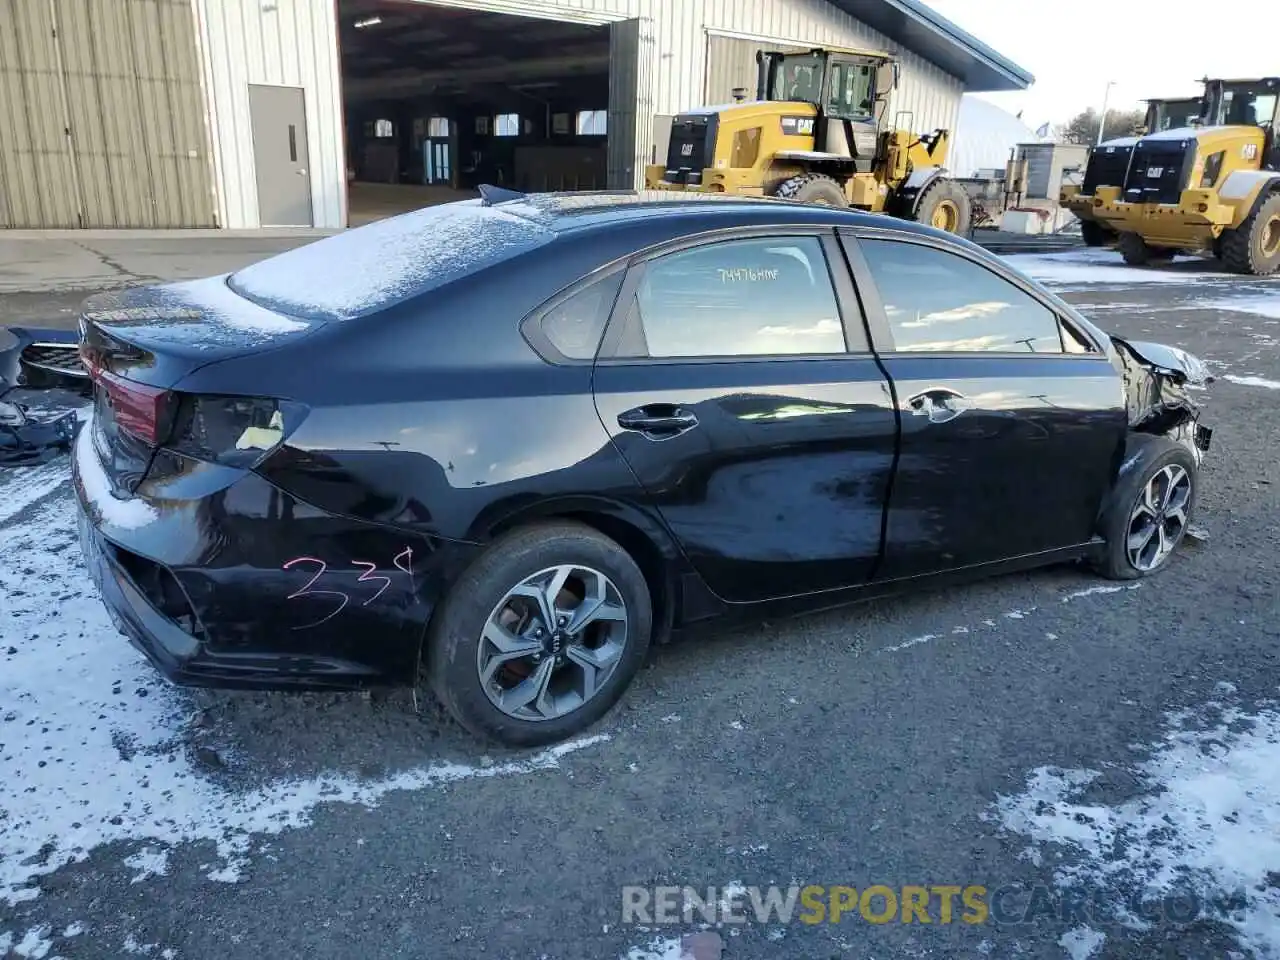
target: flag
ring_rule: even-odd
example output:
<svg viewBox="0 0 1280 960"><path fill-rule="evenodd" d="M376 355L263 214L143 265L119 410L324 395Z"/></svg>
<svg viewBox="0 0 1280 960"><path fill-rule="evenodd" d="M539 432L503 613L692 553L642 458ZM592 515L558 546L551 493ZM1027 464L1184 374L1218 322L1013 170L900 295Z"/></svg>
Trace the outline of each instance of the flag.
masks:
<svg viewBox="0 0 1280 960"><path fill-rule="evenodd" d="M1036 136L1043 138L1050 136L1050 124L1047 122L1036 130Z"/></svg>

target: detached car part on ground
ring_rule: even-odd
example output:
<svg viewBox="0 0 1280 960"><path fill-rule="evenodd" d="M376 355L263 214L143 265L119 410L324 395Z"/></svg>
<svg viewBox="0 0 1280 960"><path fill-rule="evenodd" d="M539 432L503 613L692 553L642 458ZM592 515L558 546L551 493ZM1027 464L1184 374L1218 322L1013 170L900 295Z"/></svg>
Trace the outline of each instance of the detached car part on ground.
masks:
<svg viewBox="0 0 1280 960"><path fill-rule="evenodd" d="M1205 374L1195 359L1170 348L1111 339L1062 302L975 245L928 228L832 208L743 199L702 202L629 194L518 196L486 189L486 199L434 207L325 239L223 277L113 294L85 306L82 347L96 384L95 413L72 458L86 561L118 626L167 676L181 683L241 687L345 687L426 680L466 728L508 744L539 744L567 737L603 716L635 675L651 643L712 617L754 618L922 589L927 585L1084 558L1109 577L1137 578L1165 567L1192 517L1200 458L1210 439L1186 387Z"/></svg>
<svg viewBox="0 0 1280 960"><path fill-rule="evenodd" d="M87 383L87 373L78 362L78 349L74 333L69 332L0 327L0 466L29 466L45 462L67 451L73 441L78 420L74 412L45 416L32 413L32 407L25 400L28 387ZM65 364L70 372L60 370Z"/></svg>

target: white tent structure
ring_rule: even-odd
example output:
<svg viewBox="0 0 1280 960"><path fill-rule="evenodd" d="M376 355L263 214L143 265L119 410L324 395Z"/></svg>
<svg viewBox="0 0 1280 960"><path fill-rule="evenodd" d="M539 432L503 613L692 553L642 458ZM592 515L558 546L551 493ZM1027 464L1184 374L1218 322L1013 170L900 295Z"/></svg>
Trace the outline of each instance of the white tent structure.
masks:
<svg viewBox="0 0 1280 960"><path fill-rule="evenodd" d="M1004 170L1013 149L1020 143L1049 142L1051 138L1039 136L1018 118L985 99L971 94L962 97L954 140L949 152L947 167L953 176L963 178L979 176L979 171Z"/></svg>

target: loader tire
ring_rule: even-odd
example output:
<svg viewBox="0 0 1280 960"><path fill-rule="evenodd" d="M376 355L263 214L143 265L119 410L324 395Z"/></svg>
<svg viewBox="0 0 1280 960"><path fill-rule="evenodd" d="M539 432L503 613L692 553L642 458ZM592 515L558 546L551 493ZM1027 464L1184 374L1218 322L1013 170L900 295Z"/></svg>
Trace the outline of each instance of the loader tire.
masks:
<svg viewBox="0 0 1280 960"><path fill-rule="evenodd" d="M781 199L839 207L848 207L848 201L840 184L830 177L820 174L807 174L794 177L780 184L773 196Z"/></svg>
<svg viewBox="0 0 1280 960"><path fill-rule="evenodd" d="M1118 247L1126 263L1133 266L1142 266L1154 263L1170 262L1174 256L1174 251L1170 249L1150 246L1139 234L1125 232L1119 235Z"/></svg>
<svg viewBox="0 0 1280 960"><path fill-rule="evenodd" d="M920 197L911 219L957 235L968 235L971 223L971 203L969 197L959 185L944 177L939 177L926 187Z"/></svg>
<svg viewBox="0 0 1280 960"><path fill-rule="evenodd" d="M1093 247L1101 247L1110 245L1116 241L1116 233L1096 221L1081 220L1081 236L1086 246Z"/></svg>
<svg viewBox="0 0 1280 960"><path fill-rule="evenodd" d="M1221 238L1221 259L1225 267L1234 273L1261 276L1271 275L1280 270L1280 191L1269 196L1238 228L1224 232Z"/></svg>

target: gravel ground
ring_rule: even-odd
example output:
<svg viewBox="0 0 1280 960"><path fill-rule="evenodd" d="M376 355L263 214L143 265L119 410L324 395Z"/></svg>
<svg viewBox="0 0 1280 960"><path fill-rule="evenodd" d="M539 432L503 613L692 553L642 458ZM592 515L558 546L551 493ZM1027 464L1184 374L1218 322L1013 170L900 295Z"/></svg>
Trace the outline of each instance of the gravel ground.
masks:
<svg viewBox="0 0 1280 960"><path fill-rule="evenodd" d="M986 887L984 923L942 922L935 895L927 923L870 922L855 909L838 924L726 923L685 944L684 957L761 958L1278 956L1278 778L1268 723L1279 678L1276 551L1280 522L1273 414L1280 389L1280 284L1223 277L1192 261L1160 274L1114 268L1114 254L1018 259L1116 333L1180 345L1210 361L1221 378L1202 395L1215 444L1202 476L1199 520L1210 540L1187 545L1160 577L1124 590L1071 566L692 639L658 651L617 710L587 736L543 754L486 753L425 699L416 709L411 694L257 696L169 689L111 629L80 568L65 461L0 477L0 956L30 957L384 957L681 960L680 938L707 924L623 924L623 886L676 885L730 892L773 884ZM1183 835L1178 816L1139 818L1203 761L1221 776L1176 809L1199 816ZM1248 797L1220 817L1242 833L1222 855L1238 872L1207 861L1200 838L1217 833L1215 798ZM1169 877L1185 881L1201 916L1175 908ZM1119 909L1145 898L1155 920L1143 925ZM1189 753L1168 753L1180 729Z"/></svg>

